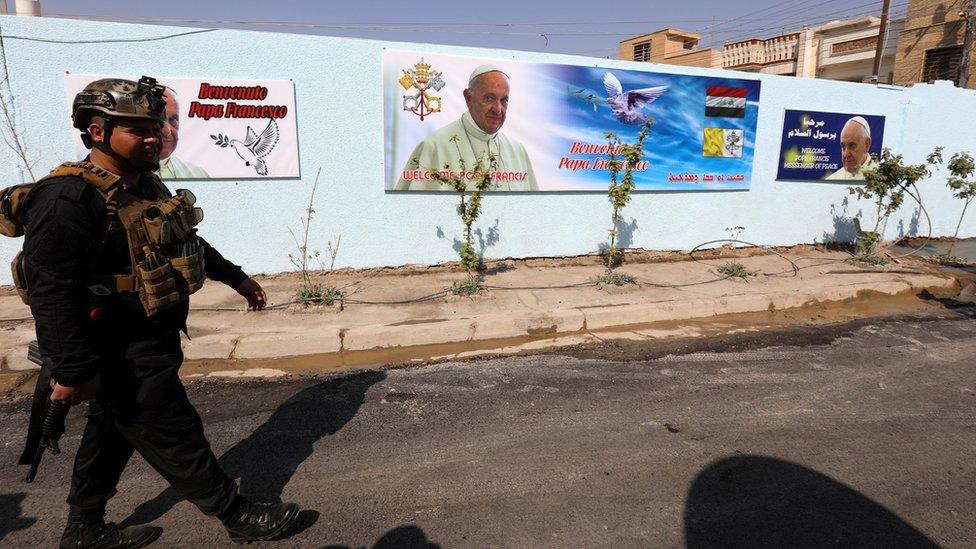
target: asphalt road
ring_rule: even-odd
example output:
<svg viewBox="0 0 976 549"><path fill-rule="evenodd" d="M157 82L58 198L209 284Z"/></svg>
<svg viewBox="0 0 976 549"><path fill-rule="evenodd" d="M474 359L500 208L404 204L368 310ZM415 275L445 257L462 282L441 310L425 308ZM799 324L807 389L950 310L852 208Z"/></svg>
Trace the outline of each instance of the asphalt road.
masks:
<svg viewBox="0 0 976 549"><path fill-rule="evenodd" d="M222 464L241 481L242 491L258 499L297 500L306 510L283 547L804 547L976 547L976 413L976 315L971 308L939 313L811 328L806 327L668 344L631 343L564 350L557 354L440 364L406 369L274 382L197 382L190 388ZM70 457L78 445L82 417L76 414L63 444L68 453L47 458L34 485L23 485L24 467L15 466L26 416L22 406L9 406L0 416L0 546L54 546L63 526ZM134 458L109 509L110 520L154 521L166 529L157 547L232 547L218 523L177 500L140 458Z"/></svg>

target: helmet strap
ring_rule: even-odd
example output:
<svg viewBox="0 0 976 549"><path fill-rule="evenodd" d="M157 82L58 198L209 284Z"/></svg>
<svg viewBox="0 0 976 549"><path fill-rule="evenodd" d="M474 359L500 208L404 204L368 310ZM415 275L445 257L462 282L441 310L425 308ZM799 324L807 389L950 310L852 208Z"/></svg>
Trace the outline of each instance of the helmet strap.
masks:
<svg viewBox="0 0 976 549"><path fill-rule="evenodd" d="M149 172L159 170L159 163L139 160L133 160L126 158L111 148L110 141L112 133L114 129L114 121L110 118L105 118L104 128L104 139L100 142L94 142L86 130L82 135L82 140L87 141L85 145L91 144L91 148L94 148L108 155L117 161L124 167L130 170L138 172Z"/></svg>

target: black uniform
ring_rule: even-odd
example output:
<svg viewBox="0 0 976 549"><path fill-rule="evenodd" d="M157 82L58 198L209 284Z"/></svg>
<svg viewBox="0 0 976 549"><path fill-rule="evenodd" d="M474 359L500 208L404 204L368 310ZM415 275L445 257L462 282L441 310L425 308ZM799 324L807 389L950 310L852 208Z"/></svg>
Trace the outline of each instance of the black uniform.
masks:
<svg viewBox="0 0 976 549"><path fill-rule="evenodd" d="M21 215L26 231L24 246L31 305L40 351L51 364L52 379L65 386L78 386L101 374L102 391L89 405L88 422L76 458L68 501L74 514L103 513L106 502L116 493L117 482L134 449L186 499L198 506L205 514L219 516L229 511L237 494L237 486L221 469L204 434L202 422L177 375L183 359L179 332L187 327L188 299L149 320L135 292L99 297L88 288L94 275L132 274L125 230L115 218L104 241L105 201L95 188L77 176L46 179L32 192ZM248 276L204 242L206 276L236 288ZM159 198L145 178L131 192L145 198Z"/></svg>

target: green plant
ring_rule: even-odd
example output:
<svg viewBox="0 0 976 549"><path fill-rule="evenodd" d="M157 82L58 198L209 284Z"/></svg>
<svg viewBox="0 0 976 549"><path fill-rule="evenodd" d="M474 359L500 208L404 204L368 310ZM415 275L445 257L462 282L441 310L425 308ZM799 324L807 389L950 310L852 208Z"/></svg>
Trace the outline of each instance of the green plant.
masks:
<svg viewBox="0 0 976 549"><path fill-rule="evenodd" d="M296 293L295 297L295 301L306 308L315 305L333 306L338 301L341 309L345 296L344 292L337 288L320 284L310 284L308 285L302 285Z"/></svg>
<svg viewBox="0 0 976 549"><path fill-rule="evenodd" d="M860 255L850 259L850 261L857 263L862 263L875 266L880 266L888 264L891 261L888 259L883 257L872 255Z"/></svg>
<svg viewBox="0 0 976 549"><path fill-rule="evenodd" d="M941 148L937 148L922 164L905 164L902 155L894 155L889 148L884 148L877 167L865 171L865 184L858 186L848 187L848 192L861 198L874 200L876 208L876 218L874 229L859 245L862 255L871 254L880 237L879 229L892 213L898 210L903 203L906 193L919 201L916 185L918 181L930 174L929 166L941 162ZM872 233L875 240L870 242Z"/></svg>
<svg viewBox="0 0 976 549"><path fill-rule="evenodd" d="M608 191L608 195L613 208L611 229L609 231L609 245L605 252L605 262L609 272L623 263L623 249L616 247L617 225L622 219L621 212L631 199L631 193L634 189L633 171L644 155L643 145L653 122L649 117L638 132L636 143L629 145L623 144L615 132L606 132L610 152L608 166L610 177L610 185ZM616 151L620 151L623 161L619 159Z"/></svg>
<svg viewBox="0 0 976 549"><path fill-rule="evenodd" d="M745 278L752 274L741 263L733 262L728 262L718 267L718 272L728 277L734 277Z"/></svg>
<svg viewBox="0 0 976 549"><path fill-rule="evenodd" d="M964 267L969 265L968 261L962 258L957 257L947 253L934 256L934 259L941 265L953 267ZM951 251L951 244L950 249Z"/></svg>
<svg viewBox="0 0 976 549"><path fill-rule="evenodd" d="M599 285L610 285L621 286L631 284L637 284L635 277L625 273L610 271L600 276L596 277L591 280Z"/></svg>
<svg viewBox="0 0 976 549"><path fill-rule="evenodd" d="M306 308L313 305L317 305L323 303L323 288L321 284L302 284L299 288L295 295L295 301Z"/></svg>
<svg viewBox="0 0 976 549"><path fill-rule="evenodd" d="M976 180L973 176L976 166L973 158L968 152L957 152L950 159L947 166L950 172L950 176L947 182L948 187L952 190L955 197L964 201L964 206L948 250L945 255L952 258L952 250L957 240L960 227L969 205L976 196ZM958 258L953 258L955 263L959 263Z"/></svg>
<svg viewBox="0 0 976 549"><path fill-rule="evenodd" d="M471 296L486 291L486 289L483 284L483 280L481 276L469 276L467 279L453 282L451 289L452 294L462 296Z"/></svg>
<svg viewBox="0 0 976 549"><path fill-rule="evenodd" d="M345 297L345 293L335 287L326 287L322 297L323 304L327 306L333 306L338 300L341 308Z"/></svg>
<svg viewBox="0 0 976 549"><path fill-rule="evenodd" d="M490 190L494 184L491 174L496 170L497 158L494 154L487 155L488 166L485 168L485 158L478 158L469 179L463 157L460 150L459 137L455 135L449 140L454 143L457 150L459 159L460 173L454 173L445 167L445 171L429 170L433 179L439 183L452 188L458 193L460 201L456 209L464 227L464 239L459 250L460 262L467 272L469 282L476 279L474 274L481 265L481 259L475 250L472 227L480 214L482 205L482 192ZM469 181L474 183L474 188L468 196Z"/></svg>
<svg viewBox="0 0 976 549"><path fill-rule="evenodd" d="M302 238L300 242L294 231L290 227L289 230L297 248L297 254L288 253L288 259L299 271L302 277L302 282L295 295L295 301L306 307L315 304L325 303L330 306L335 300L328 301L326 296L337 294L341 296L342 292L332 287L327 287L312 281L312 262L316 262L325 270L325 265L320 258L322 253L318 250L311 250L308 244L311 222L316 212L314 205L314 198L322 168L319 168L311 190L309 202L304 215L301 219L302 229ZM333 270L341 239L341 234L333 245L331 240L327 242L328 252L330 258L329 273Z"/></svg>
<svg viewBox="0 0 976 549"><path fill-rule="evenodd" d="M865 235L857 241L856 247L858 252L858 257L871 257L880 241L880 235L876 232L872 232L870 233L865 233Z"/></svg>

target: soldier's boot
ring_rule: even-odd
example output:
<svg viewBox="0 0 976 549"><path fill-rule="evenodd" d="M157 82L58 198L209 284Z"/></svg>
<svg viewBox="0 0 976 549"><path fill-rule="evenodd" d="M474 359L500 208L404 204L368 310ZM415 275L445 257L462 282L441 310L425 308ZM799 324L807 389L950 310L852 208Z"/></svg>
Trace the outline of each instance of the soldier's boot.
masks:
<svg viewBox="0 0 976 549"><path fill-rule="evenodd" d="M222 522L231 538L235 543L249 543L255 541L265 541L274 539L282 535L297 517L300 507L294 503L252 503L239 495L233 510L227 517L222 518Z"/></svg>
<svg viewBox="0 0 976 549"><path fill-rule="evenodd" d="M106 523L101 515L84 517L70 516L59 545L60 549L134 549L144 547L150 544L160 537L163 529L150 525L137 525L122 528L113 523Z"/></svg>

